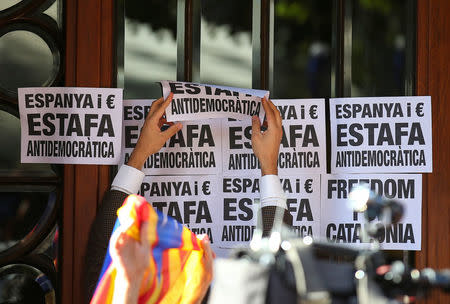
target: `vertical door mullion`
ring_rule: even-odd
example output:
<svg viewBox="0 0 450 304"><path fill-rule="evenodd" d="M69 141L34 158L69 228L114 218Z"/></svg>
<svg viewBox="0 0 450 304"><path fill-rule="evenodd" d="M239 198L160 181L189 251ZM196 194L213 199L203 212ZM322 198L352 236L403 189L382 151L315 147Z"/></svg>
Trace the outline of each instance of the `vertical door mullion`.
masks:
<svg viewBox="0 0 450 304"><path fill-rule="evenodd" d="M252 87L256 89L265 89L269 90L273 88L273 63L274 41L274 0L254 0L253 3L252 26Z"/></svg>
<svg viewBox="0 0 450 304"><path fill-rule="evenodd" d="M416 74L415 72L416 68L415 64L416 60L416 37L417 29L416 22L417 10L416 3L412 4L409 2L405 3L405 8L407 16L406 37L405 60L406 63L405 68L405 77L404 92L405 96L409 96L414 95L415 90Z"/></svg>
<svg viewBox="0 0 450 304"><path fill-rule="evenodd" d="M182 81L191 81L200 82L200 49L201 27L201 0L178 0L177 7L177 80Z"/></svg>
<svg viewBox="0 0 450 304"><path fill-rule="evenodd" d="M344 0L332 1L332 42L331 83L331 97L343 97L343 61L344 45L343 40L344 24L343 20L344 12Z"/></svg>
<svg viewBox="0 0 450 304"><path fill-rule="evenodd" d="M352 4L353 0L345 0L344 9L344 29L343 42L344 46L343 71L343 91L344 97L348 97L352 96L352 33L353 11L353 6Z"/></svg>
<svg viewBox="0 0 450 304"><path fill-rule="evenodd" d="M338 0L333 2L332 39L332 53L331 76L331 97L351 97L351 72L352 46L352 0Z"/></svg>
<svg viewBox="0 0 450 304"><path fill-rule="evenodd" d="M274 66L273 68L274 62L274 1L276 0L269 0L268 7L269 12L268 13L268 45L267 49L268 53L267 58L268 63L267 64L267 81L268 83L266 89L273 91L273 84Z"/></svg>
<svg viewBox="0 0 450 304"><path fill-rule="evenodd" d="M252 88L260 88L261 86L261 25L261 7L262 5L260 0L253 0L252 11Z"/></svg>

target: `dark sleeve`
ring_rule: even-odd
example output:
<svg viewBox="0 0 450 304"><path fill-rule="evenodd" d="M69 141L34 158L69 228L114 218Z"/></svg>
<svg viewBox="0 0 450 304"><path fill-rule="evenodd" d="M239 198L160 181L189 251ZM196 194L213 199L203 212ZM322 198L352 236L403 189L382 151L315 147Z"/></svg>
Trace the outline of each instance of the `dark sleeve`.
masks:
<svg viewBox="0 0 450 304"><path fill-rule="evenodd" d="M86 301L88 304L94 292L107 250L109 244L109 240L117 217L116 212L128 195L122 191L112 190L106 193L92 225L90 231L85 260L85 267L84 271L85 275L85 281Z"/></svg>
<svg viewBox="0 0 450 304"><path fill-rule="evenodd" d="M277 209L281 209L280 207L272 206L265 206L267 207L262 207L262 212L263 232L263 236L268 236L270 231L271 231L275 218L276 212ZM283 223L290 227L292 227L293 223L293 218L292 216L287 209L284 209L283 214Z"/></svg>

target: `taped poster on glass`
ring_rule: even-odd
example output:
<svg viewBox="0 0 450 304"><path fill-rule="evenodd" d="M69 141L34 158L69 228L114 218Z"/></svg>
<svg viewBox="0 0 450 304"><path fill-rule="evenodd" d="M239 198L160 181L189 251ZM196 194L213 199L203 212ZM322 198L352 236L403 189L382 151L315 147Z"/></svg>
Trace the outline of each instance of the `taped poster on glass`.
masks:
<svg viewBox="0 0 450 304"><path fill-rule="evenodd" d="M320 174L311 174L309 175L281 176L281 183L286 195L287 210L289 211L293 218L293 231L300 237L310 236L314 238L320 236L320 198L321 194L320 189Z"/></svg>
<svg viewBox="0 0 450 304"><path fill-rule="evenodd" d="M263 203L261 200L260 176L255 175L246 177L238 176L226 176L222 177L222 190L220 196L223 202L219 214L221 215L219 219L221 236L218 247L222 250L228 250L238 247L247 247L253 236L257 223L258 211ZM298 235L303 237L309 235L313 237L319 236L320 232L320 175L300 175L296 176L283 176L279 179L286 198L286 203L285 208L289 211L293 218L293 231Z"/></svg>
<svg viewBox="0 0 450 304"><path fill-rule="evenodd" d="M370 209L365 209L373 220L369 223L382 224L377 231L376 237L380 244L381 249L408 250L421 250L421 221L422 199L422 176L418 174L398 174L394 175L372 174L341 175L322 175L322 189L320 227L321 237L332 243L347 245L359 248L367 248L370 242L368 238L364 238L361 229L368 229L368 222L365 218L364 213L354 211L354 206L363 207L362 203L368 198L361 196L362 201L350 196L351 191L359 185L363 185L372 190L374 194L382 197L371 202ZM403 216L399 222L391 225L386 225L385 214L400 214L397 203L403 205ZM386 213L381 212L386 209Z"/></svg>
<svg viewBox="0 0 450 304"><path fill-rule="evenodd" d="M269 92L262 90L247 89L196 83L164 80L160 82L161 84L164 98L168 97L170 93L173 93L173 100L170 105L166 110L166 117L168 121L202 120L212 118L230 118L251 121L251 116L257 115L262 120L265 114L261 101L263 97L269 98Z"/></svg>
<svg viewBox="0 0 450 304"><path fill-rule="evenodd" d="M331 141L331 173L419 173L432 172L432 137L431 96L408 96L405 97L340 98L330 99Z"/></svg>
<svg viewBox="0 0 450 304"><path fill-rule="evenodd" d="M183 224L196 234L207 234L211 242L212 249L216 252L219 247L221 236L221 232L219 228L221 219L221 206L222 200L220 196L219 180L217 176L207 175L198 176L194 179L189 176L145 176L139 192L155 209L174 218L179 222Z"/></svg>
<svg viewBox="0 0 450 304"><path fill-rule="evenodd" d="M34 88L18 88L18 94L21 130L21 163L86 164L99 164L114 165L118 163L121 155L122 121L122 89L102 88L41 87Z"/></svg>
<svg viewBox="0 0 450 304"><path fill-rule="evenodd" d="M303 174L308 173L317 174L326 172L326 142L325 119L325 107L323 99L288 99L284 100L272 100L279 110L282 117L283 136L280 147L280 152L278 158L278 166L280 176L286 175ZM254 155L251 144L251 121L223 120L222 127L223 167L224 175L236 175L259 174L260 165L256 156Z"/></svg>
<svg viewBox="0 0 450 304"><path fill-rule="evenodd" d="M221 135L221 120L211 120L201 121L183 121L181 130L171 137L160 150L149 157L144 163L143 172L147 175L168 175L166 174L181 175L216 174L222 170ZM127 162L137 142L146 117L154 100L125 100L124 103L122 152L121 163L122 164Z"/></svg>
<svg viewBox="0 0 450 304"><path fill-rule="evenodd" d="M235 176L222 178L221 201L219 211L220 216L219 221L220 233L219 248L223 253L237 247L247 247L253 236L254 231L256 227L257 214L260 206L260 183L258 175L249 175L246 177Z"/></svg>

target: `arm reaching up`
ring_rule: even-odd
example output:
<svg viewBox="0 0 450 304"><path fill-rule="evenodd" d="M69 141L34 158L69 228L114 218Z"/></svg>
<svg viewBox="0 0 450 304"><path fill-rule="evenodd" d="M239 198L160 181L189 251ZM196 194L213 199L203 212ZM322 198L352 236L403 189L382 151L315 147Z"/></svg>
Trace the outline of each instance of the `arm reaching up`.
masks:
<svg viewBox="0 0 450 304"><path fill-rule="evenodd" d="M100 206L95 219L91 227L87 249L85 264L86 300L89 301L93 294L108 246L108 242L112 232L116 218L116 213L125 199L130 194L136 194L140 188L142 182L145 175L141 170L147 158L151 155L159 151L166 141L182 128L181 123L173 124L165 131L161 131L161 127L165 122L163 115L166 108L172 100L172 94L165 100L162 98L154 101L146 118L137 143L131 155L127 165L121 166L112 183L111 191L106 192L102 203Z"/></svg>
<svg viewBox="0 0 450 304"><path fill-rule="evenodd" d="M277 163L280 145L283 133L282 124L282 119L280 113L274 104L269 100L263 99L262 103L266 113L267 131L261 131L261 123L257 116L252 117L252 147L255 154L260 161L261 169L260 191L261 195L262 220L263 224L263 235L267 236L272 228L277 208L284 209L283 221L287 226L292 226L292 217L287 208L285 195L277 175L278 173Z"/></svg>
<svg viewBox="0 0 450 304"><path fill-rule="evenodd" d="M261 167L261 172L262 176L267 175L278 175L277 164L279 149L282 137L282 121L280 113L273 103L271 101L264 98L262 102L266 115L266 119L268 127L266 131L261 131L261 124L257 116L252 116L252 146L254 153L260 161Z"/></svg>
<svg viewBox="0 0 450 304"><path fill-rule="evenodd" d="M182 127L182 123L167 123L172 125L165 131L161 131L161 127L166 122L163 116L165 110L172 100L173 93L170 93L167 99L165 101L161 96L161 98L153 102L142 129L137 143L133 151L127 164L132 167L141 170L145 162L149 156L159 151L168 139L177 133Z"/></svg>

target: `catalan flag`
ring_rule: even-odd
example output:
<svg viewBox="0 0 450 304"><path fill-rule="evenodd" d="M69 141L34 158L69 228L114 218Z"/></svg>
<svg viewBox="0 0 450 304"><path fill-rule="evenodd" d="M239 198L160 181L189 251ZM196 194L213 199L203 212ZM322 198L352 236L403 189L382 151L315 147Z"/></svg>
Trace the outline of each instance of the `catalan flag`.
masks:
<svg viewBox="0 0 450 304"><path fill-rule="evenodd" d="M190 303L198 299L202 275L205 271L202 261L203 251L202 244L195 234L174 219L154 210L143 197L136 195L130 195L124 202L123 206L118 211L118 218L115 224L114 231L121 225L129 227L125 232L134 239L139 240L140 234L139 230L143 221L147 220L149 224L149 234L151 253L149 266L141 283L138 304L167 303ZM91 304L112 303L116 270L112 263L111 256L108 250Z"/></svg>

